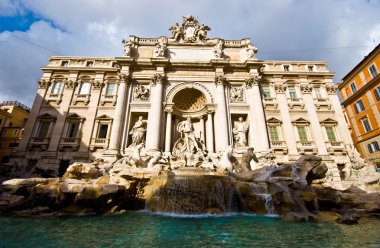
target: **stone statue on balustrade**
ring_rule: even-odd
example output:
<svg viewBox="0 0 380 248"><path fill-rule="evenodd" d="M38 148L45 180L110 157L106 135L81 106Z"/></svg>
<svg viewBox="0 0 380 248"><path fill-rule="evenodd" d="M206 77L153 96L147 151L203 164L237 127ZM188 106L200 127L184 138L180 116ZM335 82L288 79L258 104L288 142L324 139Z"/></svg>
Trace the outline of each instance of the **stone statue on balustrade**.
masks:
<svg viewBox="0 0 380 248"><path fill-rule="evenodd" d="M122 42L123 46L123 50L124 56L129 57L131 56L132 44L132 42L131 41L123 40Z"/></svg>
<svg viewBox="0 0 380 248"><path fill-rule="evenodd" d="M247 137L247 133L249 128L249 124L247 121L243 121L243 117L239 117L238 122L235 122L233 130L234 138L234 146L235 148L240 147L246 147L248 146Z"/></svg>
<svg viewBox="0 0 380 248"><path fill-rule="evenodd" d="M248 57L247 59L256 59L256 55L258 51L257 47L253 46L252 44L248 44L248 45L246 49Z"/></svg>
<svg viewBox="0 0 380 248"><path fill-rule="evenodd" d="M129 134L132 135L132 142L130 146L128 147L135 147L140 144L144 143L146 130L147 126L147 122L145 120L144 121L142 116L139 116L138 121L137 120Z"/></svg>
<svg viewBox="0 0 380 248"><path fill-rule="evenodd" d="M162 37L159 41L159 42L156 46L154 51L156 55L156 57L165 57L165 53L167 48L167 40L163 38Z"/></svg>
<svg viewBox="0 0 380 248"><path fill-rule="evenodd" d="M213 50L215 58L223 58L223 47L224 43L223 40L219 40L217 44L214 46Z"/></svg>

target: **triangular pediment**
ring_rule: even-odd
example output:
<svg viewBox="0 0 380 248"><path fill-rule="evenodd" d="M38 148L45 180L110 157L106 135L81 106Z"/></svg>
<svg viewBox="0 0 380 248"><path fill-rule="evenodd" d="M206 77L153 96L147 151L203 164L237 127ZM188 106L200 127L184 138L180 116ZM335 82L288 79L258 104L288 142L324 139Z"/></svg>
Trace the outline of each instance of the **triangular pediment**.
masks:
<svg viewBox="0 0 380 248"><path fill-rule="evenodd" d="M319 123L332 124L337 124L337 121L334 120L330 118L328 118L324 120Z"/></svg>
<svg viewBox="0 0 380 248"><path fill-rule="evenodd" d="M100 116L99 116L96 118L97 120L102 119L109 119L107 120L112 119L112 118L107 115L102 115Z"/></svg>
<svg viewBox="0 0 380 248"><path fill-rule="evenodd" d="M299 118L291 122L294 123L309 123L307 124L311 123L303 118Z"/></svg>
<svg viewBox="0 0 380 248"><path fill-rule="evenodd" d="M40 119L56 119L56 117L48 113L45 113L40 115L37 117Z"/></svg>
<svg viewBox="0 0 380 248"><path fill-rule="evenodd" d="M273 117L269 119L268 118L267 123L282 123L282 121Z"/></svg>

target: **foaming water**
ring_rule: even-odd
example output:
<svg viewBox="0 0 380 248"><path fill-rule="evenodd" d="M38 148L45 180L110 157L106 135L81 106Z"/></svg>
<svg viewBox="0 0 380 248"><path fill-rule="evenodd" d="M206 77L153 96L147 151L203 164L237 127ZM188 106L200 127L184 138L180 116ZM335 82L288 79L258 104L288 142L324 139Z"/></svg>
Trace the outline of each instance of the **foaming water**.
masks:
<svg viewBox="0 0 380 248"><path fill-rule="evenodd" d="M351 226L334 223L312 222L295 222L289 223L276 218L271 218L261 215L257 215L234 213L228 213L224 215L213 215L209 216L201 215L192 216L159 214L145 211L129 212L123 215L83 216L47 217L43 218L11 217L0 217L0 247L12 248L17 247L53 247L57 248L66 247L198 247L332 247L380 247L380 238L378 234L380 227L380 221L376 219L361 219L360 224Z"/></svg>
<svg viewBox="0 0 380 248"><path fill-rule="evenodd" d="M155 215L167 217L180 218L193 218L197 219L202 218L219 218L236 217L240 216L255 217L261 217L276 218L280 218L283 216L276 214L261 214L247 213L229 212L221 214L184 214L174 213L156 212L152 212L145 210L144 211L145 213Z"/></svg>

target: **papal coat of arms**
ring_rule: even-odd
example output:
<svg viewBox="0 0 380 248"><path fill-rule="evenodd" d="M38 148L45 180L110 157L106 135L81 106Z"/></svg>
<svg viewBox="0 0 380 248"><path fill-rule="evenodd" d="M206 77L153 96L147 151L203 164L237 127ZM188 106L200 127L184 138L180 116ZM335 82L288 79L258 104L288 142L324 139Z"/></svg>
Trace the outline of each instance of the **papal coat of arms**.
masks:
<svg viewBox="0 0 380 248"><path fill-rule="evenodd" d="M203 24L199 24L197 17L190 15L189 16L185 16L183 17L183 21L181 25L177 23L171 26L169 29L172 33L172 38L179 42L193 43L198 42L205 42L207 39L207 32L211 30L211 28Z"/></svg>

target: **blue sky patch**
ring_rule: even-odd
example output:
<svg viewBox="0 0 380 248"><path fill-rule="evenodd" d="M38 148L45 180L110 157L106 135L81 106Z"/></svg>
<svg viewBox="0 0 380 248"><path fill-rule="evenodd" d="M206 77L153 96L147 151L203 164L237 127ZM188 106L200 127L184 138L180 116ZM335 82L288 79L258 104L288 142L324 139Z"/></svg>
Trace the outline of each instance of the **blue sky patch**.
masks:
<svg viewBox="0 0 380 248"><path fill-rule="evenodd" d="M60 29L51 21L40 17L32 12L28 12L24 15L10 16L0 16L0 32L9 31L11 32L16 31L20 31L24 32L28 30L33 23L42 20L49 22L52 27Z"/></svg>

